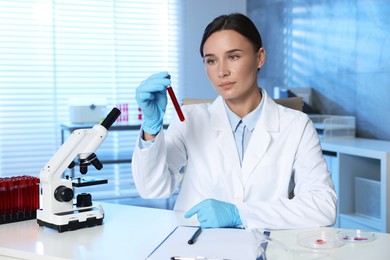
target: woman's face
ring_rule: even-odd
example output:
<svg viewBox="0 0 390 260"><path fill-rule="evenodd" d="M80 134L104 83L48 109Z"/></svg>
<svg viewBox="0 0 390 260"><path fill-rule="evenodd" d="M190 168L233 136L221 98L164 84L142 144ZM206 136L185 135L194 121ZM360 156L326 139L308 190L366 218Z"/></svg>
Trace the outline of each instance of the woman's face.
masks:
<svg viewBox="0 0 390 260"><path fill-rule="evenodd" d="M257 79L258 69L262 67L265 61L265 52L262 47L258 52L255 52L252 43L239 33L233 30L223 30L211 34L205 43L203 48L205 68L209 79L218 93L226 100L235 101L246 100L254 91L258 91Z"/></svg>

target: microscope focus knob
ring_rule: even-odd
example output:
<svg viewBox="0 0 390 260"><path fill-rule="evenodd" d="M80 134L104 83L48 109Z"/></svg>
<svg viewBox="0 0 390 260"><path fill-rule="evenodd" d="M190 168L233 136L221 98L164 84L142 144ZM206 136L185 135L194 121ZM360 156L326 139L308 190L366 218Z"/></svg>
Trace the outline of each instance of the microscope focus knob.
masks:
<svg viewBox="0 0 390 260"><path fill-rule="evenodd" d="M77 200L76 206L79 207L89 207L93 205L92 201L92 197L91 194L87 193L82 193L78 195L77 194L76 202Z"/></svg>
<svg viewBox="0 0 390 260"><path fill-rule="evenodd" d="M68 202L72 200L74 195L74 194L72 189L62 185L62 186L57 187L54 193L54 197L55 197L57 201L64 202Z"/></svg>

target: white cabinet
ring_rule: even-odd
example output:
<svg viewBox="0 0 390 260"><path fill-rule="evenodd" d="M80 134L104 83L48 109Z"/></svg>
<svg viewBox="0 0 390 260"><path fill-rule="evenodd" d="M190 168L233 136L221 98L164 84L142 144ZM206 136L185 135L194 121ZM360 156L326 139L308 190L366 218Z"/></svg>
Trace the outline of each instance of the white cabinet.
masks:
<svg viewBox="0 0 390 260"><path fill-rule="evenodd" d="M367 230L385 232L390 233L390 206L387 205L390 200L390 142L377 140L358 138L331 138L321 140L325 160L327 161L329 170L331 173L339 199L338 206L338 213L335 227Z"/></svg>

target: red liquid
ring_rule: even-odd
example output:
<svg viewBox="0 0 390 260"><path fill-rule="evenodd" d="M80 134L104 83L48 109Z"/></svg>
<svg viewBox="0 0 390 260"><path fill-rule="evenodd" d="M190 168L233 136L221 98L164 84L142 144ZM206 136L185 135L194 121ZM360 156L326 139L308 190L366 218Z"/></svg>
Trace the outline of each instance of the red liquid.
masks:
<svg viewBox="0 0 390 260"><path fill-rule="evenodd" d="M177 100L175 95L171 86L170 86L166 88L168 89L167 90L169 94L176 111L181 122L182 120L182 123L185 119L179 104Z"/></svg>

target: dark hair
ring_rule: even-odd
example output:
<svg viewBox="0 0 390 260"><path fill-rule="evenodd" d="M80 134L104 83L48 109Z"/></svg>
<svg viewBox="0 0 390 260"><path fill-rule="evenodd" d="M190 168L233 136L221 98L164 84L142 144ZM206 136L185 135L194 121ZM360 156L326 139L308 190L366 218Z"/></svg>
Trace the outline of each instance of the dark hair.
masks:
<svg viewBox="0 0 390 260"><path fill-rule="evenodd" d="M262 46L262 40L260 34L255 25L248 17L242 14L238 13L233 13L228 15L222 15L214 19L205 29L200 46L200 53L202 57L204 57L203 50L204 45L209 36L215 32L225 30L233 30L239 33L248 39L252 44L256 53Z"/></svg>

